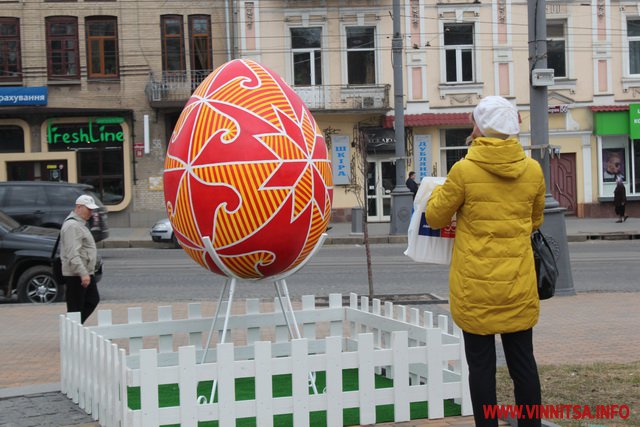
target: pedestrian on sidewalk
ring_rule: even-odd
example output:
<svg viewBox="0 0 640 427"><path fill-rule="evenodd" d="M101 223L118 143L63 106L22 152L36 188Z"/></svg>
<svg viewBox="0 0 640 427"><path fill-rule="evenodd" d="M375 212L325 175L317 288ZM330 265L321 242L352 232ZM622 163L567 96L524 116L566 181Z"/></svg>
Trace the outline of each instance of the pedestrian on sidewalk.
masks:
<svg viewBox="0 0 640 427"><path fill-rule="evenodd" d="M614 191L614 207L615 213L619 218L615 223L620 223L624 222L629 217L625 215L626 199L626 189L623 182L621 178L617 178L616 183L616 187Z"/></svg>
<svg viewBox="0 0 640 427"><path fill-rule="evenodd" d="M517 138L519 131L519 119L517 109L506 99L496 96L488 96L481 100L472 113L473 139L466 156L452 167L444 184L435 188L426 206L426 221L435 230L449 224L453 215L457 215L456 233L449 277L451 314L454 320L463 331L466 355L469 368L469 383L476 427L497 426L497 419L485 419L483 407L497 404L496 391L496 358L495 335L500 333L510 375L514 384L516 405L539 405L541 401L540 381L533 351L532 328L538 322L539 303L530 234L542 225L545 194L545 180L539 163L526 155ZM541 426L540 419L519 419L518 427Z"/></svg>
<svg viewBox="0 0 640 427"><path fill-rule="evenodd" d="M80 312L83 324L96 308L100 300L97 284L94 275L97 259L97 251L95 241L85 222L91 218L93 210L99 208L93 198L87 195L83 195L77 198L74 210L68 215L63 224L60 233L60 250L62 265L62 271L66 287L65 292L66 296L67 312Z"/></svg>
<svg viewBox="0 0 640 427"><path fill-rule="evenodd" d="M415 199L415 197L417 193L419 187L417 182L415 180L415 175L416 175L414 171L410 171L406 183L407 188L412 192L413 199Z"/></svg>

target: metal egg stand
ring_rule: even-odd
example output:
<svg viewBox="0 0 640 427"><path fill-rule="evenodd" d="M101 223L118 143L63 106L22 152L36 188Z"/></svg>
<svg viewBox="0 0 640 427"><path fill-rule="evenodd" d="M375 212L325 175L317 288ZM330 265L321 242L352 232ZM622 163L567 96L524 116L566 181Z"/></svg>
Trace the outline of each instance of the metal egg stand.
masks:
<svg viewBox="0 0 640 427"><path fill-rule="evenodd" d="M246 279L239 277L224 264L214 248L210 238L206 236L202 240L207 253L227 278L220 295L201 361L201 364L205 362L217 321L220 316L221 307L226 301L226 309L220 343L225 343L228 324L231 313L231 309L237 281ZM295 316L288 289L285 279L298 271L311 259L324 243L329 234L323 233L314 247L307 257L294 268L281 274L265 278L249 280L253 282L267 280L273 282L278 300L291 338L296 339L302 338ZM213 403L218 380L214 380L209 400L205 395L198 396L197 403L202 404ZM319 394L315 382L315 373L309 372L309 385L312 389L314 394Z"/></svg>

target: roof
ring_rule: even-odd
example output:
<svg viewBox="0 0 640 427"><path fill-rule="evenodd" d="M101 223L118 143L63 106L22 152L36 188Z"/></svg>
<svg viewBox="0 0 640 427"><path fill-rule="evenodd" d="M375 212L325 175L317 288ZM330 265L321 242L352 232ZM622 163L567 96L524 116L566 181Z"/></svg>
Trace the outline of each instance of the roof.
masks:
<svg viewBox="0 0 640 427"><path fill-rule="evenodd" d="M421 114L408 114L404 116L405 126L409 126L413 127L422 126L451 125L456 126L470 126L469 113L423 113ZM384 122L384 127L391 128L393 125L395 117L392 115L390 116L386 116Z"/></svg>

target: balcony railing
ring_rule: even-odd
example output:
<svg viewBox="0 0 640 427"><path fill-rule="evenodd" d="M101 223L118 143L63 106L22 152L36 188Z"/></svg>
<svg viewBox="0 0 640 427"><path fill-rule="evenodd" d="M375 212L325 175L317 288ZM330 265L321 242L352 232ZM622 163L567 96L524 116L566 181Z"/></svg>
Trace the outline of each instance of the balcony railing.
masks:
<svg viewBox="0 0 640 427"><path fill-rule="evenodd" d="M294 89L311 111L358 111L389 110L389 99L390 85L320 85L318 86L296 86ZM163 72L160 80L156 80L155 75L151 74L145 90L149 102L153 107L172 106L179 106L185 103L201 82L210 74L211 70L199 70L188 72Z"/></svg>
<svg viewBox="0 0 640 427"><path fill-rule="evenodd" d="M310 110L319 111L326 110L345 111L376 110L389 110L389 97L390 85L323 85L319 86L309 86L307 87L297 86L293 88L302 99Z"/></svg>
<svg viewBox="0 0 640 427"><path fill-rule="evenodd" d="M163 71L160 80L156 80L155 74L151 73L149 81L146 86L145 91L151 105L179 103L185 103L199 85L213 70L191 70L193 71L173 72L169 72Z"/></svg>

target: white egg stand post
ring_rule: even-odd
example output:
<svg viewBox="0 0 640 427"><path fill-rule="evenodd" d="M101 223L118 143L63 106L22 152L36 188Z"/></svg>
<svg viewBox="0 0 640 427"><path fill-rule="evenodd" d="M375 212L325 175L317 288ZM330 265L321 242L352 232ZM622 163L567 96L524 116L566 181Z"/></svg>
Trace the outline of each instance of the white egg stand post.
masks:
<svg viewBox="0 0 640 427"><path fill-rule="evenodd" d="M239 277L226 267L218 255L209 237L203 237L203 242L207 252L216 265L224 274L227 278L220 295L201 361L201 364L205 362L217 321L220 315L220 309L224 301L225 294L227 294L227 303L224 318L223 330L220 342L224 343L226 339L227 328L229 319L231 314L231 308L237 280L247 280ZM313 249L305 259L293 269L282 274L264 279L251 280L254 281L267 280L273 282L276 292L277 297L292 339L302 338L295 316L288 289L285 279L300 270L315 254L323 244L329 235L323 232ZM217 381L214 380L210 397L208 401L206 396L198 396L198 403L202 404L213 403L216 389ZM309 385L312 387L314 394L318 394L315 382L315 373L309 372Z"/></svg>

